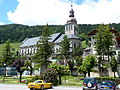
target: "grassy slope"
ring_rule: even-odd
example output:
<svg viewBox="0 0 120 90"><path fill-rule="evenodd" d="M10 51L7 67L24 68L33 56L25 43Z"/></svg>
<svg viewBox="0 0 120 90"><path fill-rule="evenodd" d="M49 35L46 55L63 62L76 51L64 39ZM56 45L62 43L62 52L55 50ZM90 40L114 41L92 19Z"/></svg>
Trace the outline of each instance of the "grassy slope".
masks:
<svg viewBox="0 0 120 90"><path fill-rule="evenodd" d="M15 52L19 50L19 45L20 47L21 43L10 43L10 44L14 51ZM0 54L1 54L3 50L4 44L0 44Z"/></svg>

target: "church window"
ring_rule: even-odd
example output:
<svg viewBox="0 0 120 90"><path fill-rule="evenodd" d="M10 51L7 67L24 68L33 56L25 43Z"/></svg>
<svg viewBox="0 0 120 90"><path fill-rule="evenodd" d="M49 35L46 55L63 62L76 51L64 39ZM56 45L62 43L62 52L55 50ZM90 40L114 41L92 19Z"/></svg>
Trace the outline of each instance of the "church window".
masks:
<svg viewBox="0 0 120 90"><path fill-rule="evenodd" d="M72 25L72 29L74 30L74 25Z"/></svg>
<svg viewBox="0 0 120 90"><path fill-rule="evenodd" d="M33 53L37 52L36 51L35 47L34 49L34 52Z"/></svg>
<svg viewBox="0 0 120 90"><path fill-rule="evenodd" d="M72 29L72 24L71 26L71 31Z"/></svg>
<svg viewBox="0 0 120 90"><path fill-rule="evenodd" d="M76 44L74 42L74 48L76 48Z"/></svg>
<svg viewBox="0 0 120 90"><path fill-rule="evenodd" d="M29 48L28 50L28 55L29 53Z"/></svg>
<svg viewBox="0 0 120 90"><path fill-rule="evenodd" d="M24 52L23 48L21 53L23 54Z"/></svg>
<svg viewBox="0 0 120 90"><path fill-rule="evenodd" d="M69 30L71 30L71 26L69 24Z"/></svg>

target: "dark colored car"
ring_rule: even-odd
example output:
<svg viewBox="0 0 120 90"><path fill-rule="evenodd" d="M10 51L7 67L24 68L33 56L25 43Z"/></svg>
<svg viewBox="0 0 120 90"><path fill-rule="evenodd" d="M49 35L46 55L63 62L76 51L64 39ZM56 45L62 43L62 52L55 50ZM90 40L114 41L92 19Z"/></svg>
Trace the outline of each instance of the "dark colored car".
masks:
<svg viewBox="0 0 120 90"><path fill-rule="evenodd" d="M99 89L100 90L116 90L116 83L112 81L104 81L100 84Z"/></svg>
<svg viewBox="0 0 120 90"><path fill-rule="evenodd" d="M83 90L98 90L98 85L99 87L100 83L96 78L84 78L83 85L82 86Z"/></svg>

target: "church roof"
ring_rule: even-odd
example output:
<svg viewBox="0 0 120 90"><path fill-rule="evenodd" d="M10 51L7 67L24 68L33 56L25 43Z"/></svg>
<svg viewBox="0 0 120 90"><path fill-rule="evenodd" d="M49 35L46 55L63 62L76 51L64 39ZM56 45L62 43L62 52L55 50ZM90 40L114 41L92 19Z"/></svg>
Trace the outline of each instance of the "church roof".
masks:
<svg viewBox="0 0 120 90"><path fill-rule="evenodd" d="M80 39L80 38L73 34L69 34L68 36L67 34L68 39ZM62 34L55 42L56 43L60 43L63 39L66 34Z"/></svg>
<svg viewBox="0 0 120 90"><path fill-rule="evenodd" d="M70 34L66 36L70 39L80 39L80 38L73 34Z"/></svg>
<svg viewBox="0 0 120 90"><path fill-rule="evenodd" d="M25 47L28 46L26 47L36 45L37 43L40 39L40 37L34 37L32 38L28 38L23 41L21 46L19 47ZM51 40L50 38L49 42L54 42L58 37L61 33L56 33L51 35Z"/></svg>

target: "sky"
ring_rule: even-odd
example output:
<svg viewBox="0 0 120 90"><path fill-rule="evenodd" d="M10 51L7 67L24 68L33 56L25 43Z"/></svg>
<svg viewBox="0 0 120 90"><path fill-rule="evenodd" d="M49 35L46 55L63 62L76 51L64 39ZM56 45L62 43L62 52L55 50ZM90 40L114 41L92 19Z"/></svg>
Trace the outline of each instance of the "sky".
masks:
<svg viewBox="0 0 120 90"><path fill-rule="evenodd" d="M78 24L98 24L105 23L103 24L116 23L120 23L120 0L0 0L0 25L9 24L20 24L33 26L34 25L47 25L45 24L54 25L64 25L69 18L69 12L71 8L71 3L73 4L74 14L75 12L75 17L77 20Z"/></svg>

